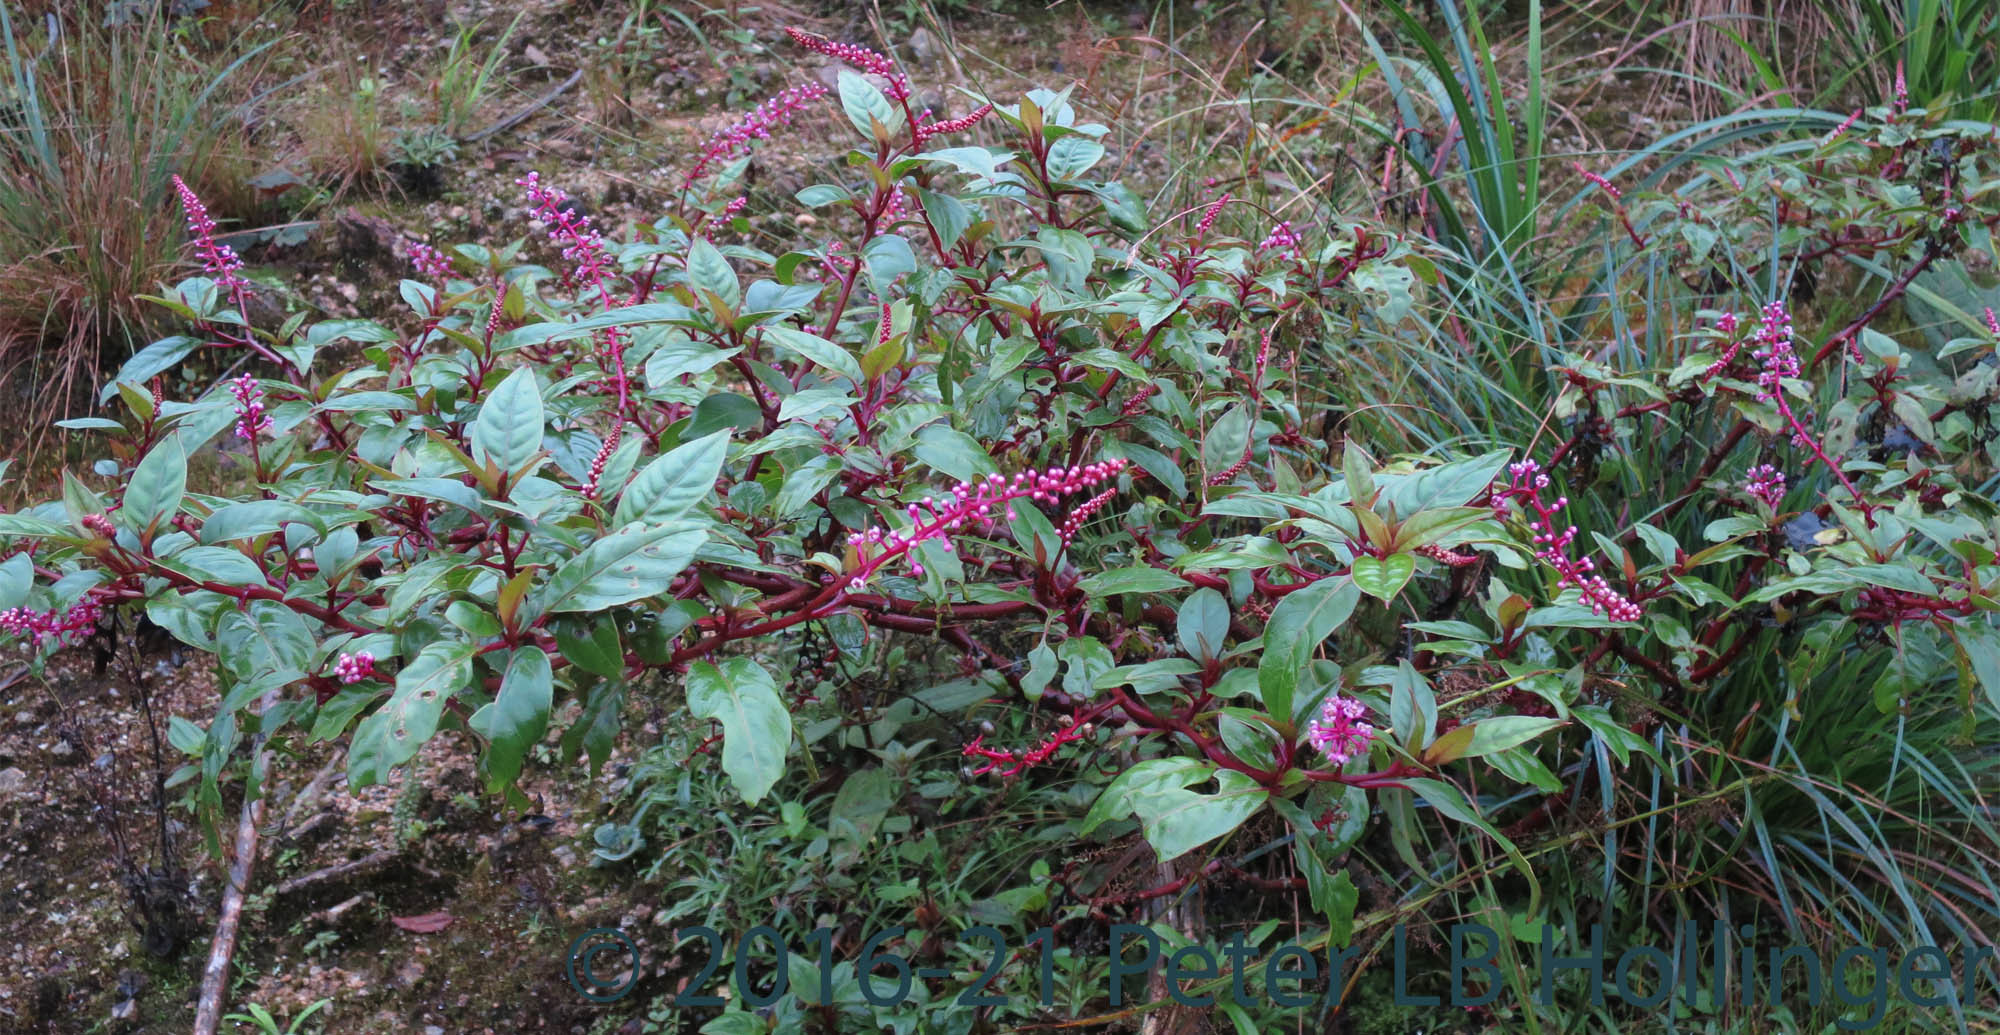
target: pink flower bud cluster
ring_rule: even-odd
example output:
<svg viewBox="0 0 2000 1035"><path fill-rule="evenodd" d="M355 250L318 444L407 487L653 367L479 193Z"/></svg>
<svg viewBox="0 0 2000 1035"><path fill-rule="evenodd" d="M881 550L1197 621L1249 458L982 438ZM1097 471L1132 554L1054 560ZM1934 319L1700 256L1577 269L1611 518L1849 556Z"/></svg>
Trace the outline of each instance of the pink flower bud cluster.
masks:
<svg viewBox="0 0 2000 1035"><path fill-rule="evenodd" d="M1043 472L1019 472L1010 479L998 474L954 486L945 498L928 497L905 508L911 528L893 532L876 525L848 536L848 544L856 551L858 562L847 587L852 593L861 591L873 574L895 558L908 554L917 544L936 539L947 553L954 548L950 537L973 525L984 527L1000 517L1014 519L1013 501L1053 502L1062 497L1090 489L1110 480L1129 464L1120 457L1079 466L1051 468ZM911 562L911 575L920 577L923 573L921 564Z"/></svg>
<svg viewBox="0 0 2000 1035"><path fill-rule="evenodd" d="M374 676L374 656L370 652L363 651L352 654L342 653L338 658L334 666L335 675L343 684L353 684Z"/></svg>
<svg viewBox="0 0 2000 1035"><path fill-rule="evenodd" d="M601 310L610 310L622 304L611 286L616 262L598 232L591 226L590 218L565 205L569 199L564 191L541 185L538 173L531 172L516 182L525 189L532 208L532 217L549 228L548 238L562 246L562 257L575 264L565 281L572 286L581 286L595 291ZM596 332L595 339L604 368L610 372L622 415L627 410L629 389L623 356L628 342L627 332L621 327L608 327Z"/></svg>
<svg viewBox="0 0 2000 1035"><path fill-rule="evenodd" d="M567 279L569 284L597 288L601 294L609 295L607 282L616 263L588 217L565 205L570 198L563 190L542 186L538 173L531 172L515 182L525 189L532 210L531 217L548 227L548 239L561 246L563 257L576 265Z"/></svg>
<svg viewBox="0 0 2000 1035"><path fill-rule="evenodd" d="M1572 163L1574 169L1582 178L1606 192L1614 201L1622 198L1622 192L1606 178L1589 170L1580 163Z"/></svg>
<svg viewBox="0 0 2000 1035"><path fill-rule="evenodd" d="M993 109L992 103L985 103L967 114L958 118L922 124L922 118L919 125L913 131L916 145L920 147L931 138L938 136L961 132L970 129L985 118ZM923 118L927 118L930 112L926 111Z"/></svg>
<svg viewBox="0 0 2000 1035"><path fill-rule="evenodd" d="M750 140L770 139L773 130L787 126L807 105L829 93L824 85L814 82L789 87L762 103L735 123L718 132L711 140L684 178L684 185L691 185L705 175L712 165L733 159L746 151Z"/></svg>
<svg viewBox="0 0 2000 1035"><path fill-rule="evenodd" d="M1377 732L1372 725L1362 720L1368 710L1360 701L1335 695L1325 700L1318 715L1308 722L1307 742L1336 766L1344 766L1353 758L1364 755Z"/></svg>
<svg viewBox="0 0 2000 1035"><path fill-rule="evenodd" d="M1259 245L1259 251L1271 251L1276 250L1285 255L1295 254L1295 250L1302 240L1293 229L1289 220L1279 223Z"/></svg>
<svg viewBox="0 0 2000 1035"><path fill-rule="evenodd" d="M1511 484L1496 496L1496 507L1509 500L1519 504L1526 515L1537 557L1557 572L1557 590L1573 586L1580 590L1585 604L1595 613L1615 621L1637 621L1643 613L1637 605L1614 590L1603 577L1594 573L1594 562L1590 557L1572 558L1570 550L1578 530L1573 524L1558 530L1556 516L1569 502L1566 497L1558 497L1552 506L1543 502L1539 493L1550 485L1549 480L1534 460L1525 460L1509 465Z"/></svg>
<svg viewBox="0 0 2000 1035"><path fill-rule="evenodd" d="M1061 541L1066 544L1072 542L1086 522L1113 499L1118 491L1115 486L1092 497L1068 515L1058 530Z"/></svg>
<svg viewBox="0 0 2000 1035"><path fill-rule="evenodd" d="M269 428L272 422L265 410L263 392L256 379L248 373L244 373L231 382L230 391L237 401L236 410L239 419L236 426L236 437L246 440L254 440L257 434Z"/></svg>
<svg viewBox="0 0 2000 1035"><path fill-rule="evenodd" d="M32 646L39 648L46 642L54 641L58 646L74 645L95 632L101 612L99 604L91 600L84 600L71 607L59 617L52 611L39 611L17 606L0 613L0 631L29 640Z"/></svg>
<svg viewBox="0 0 2000 1035"><path fill-rule="evenodd" d="M1983 313L1985 323L1988 331L1997 337L2000 337L2000 318L1996 318L1995 312L1992 307L1985 307Z"/></svg>
<svg viewBox="0 0 2000 1035"><path fill-rule="evenodd" d="M622 436L622 425L617 425L606 435L590 466L587 481L583 488L583 495L588 499L598 499L601 477L609 458L617 447Z"/></svg>
<svg viewBox="0 0 2000 1035"><path fill-rule="evenodd" d="M888 82L886 93L893 100L900 101L909 97L909 85L907 77L900 73L893 62L884 55L854 44L835 42L806 32L794 27L787 27L785 31L795 43L808 50L825 55L854 66L865 72L884 77Z"/></svg>
<svg viewBox="0 0 2000 1035"><path fill-rule="evenodd" d="M185 214L187 229L192 243L202 258L205 271L216 281L221 289L234 295L248 287L248 283L238 272L244 265L231 247L215 241L216 225L199 198L177 174L171 178Z"/></svg>
<svg viewBox="0 0 2000 1035"><path fill-rule="evenodd" d="M1745 488L1748 494L1774 511L1778 510L1786 491L1786 478L1782 471L1770 464L1760 464L1749 469Z"/></svg>
<svg viewBox="0 0 2000 1035"><path fill-rule="evenodd" d="M90 513L82 516L81 523L84 528L95 535L105 538L114 538L116 531L115 526L107 514L99 513Z"/></svg>
<svg viewBox="0 0 2000 1035"><path fill-rule="evenodd" d="M408 247L409 255L413 268L421 275L441 283L453 275L454 269L451 260L444 252L425 243L412 241Z"/></svg>
<svg viewBox="0 0 2000 1035"><path fill-rule="evenodd" d="M1207 207L1197 226L1197 238L1205 236L1212 227L1219 214L1231 199L1231 195L1226 192L1221 195Z"/></svg>

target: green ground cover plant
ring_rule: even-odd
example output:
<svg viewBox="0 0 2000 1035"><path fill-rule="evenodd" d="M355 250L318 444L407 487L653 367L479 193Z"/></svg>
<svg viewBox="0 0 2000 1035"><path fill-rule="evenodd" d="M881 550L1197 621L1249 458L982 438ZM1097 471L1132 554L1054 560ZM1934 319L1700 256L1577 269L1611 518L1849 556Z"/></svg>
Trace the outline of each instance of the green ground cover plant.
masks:
<svg viewBox="0 0 2000 1035"><path fill-rule="evenodd" d="M244 272L193 186L172 179L200 271L152 300L186 326L134 354L102 388L103 415L62 422L102 457L49 501L0 516L0 624L38 665L103 628L147 622L217 662L214 713L174 719L175 784L221 859L234 803L263 792L266 754L344 740L349 787L382 785L441 734L475 745L485 793L517 810L526 771L596 772L640 706L670 716L593 835L596 863L660 888L662 925L770 929L794 954L732 944L737 973L793 992L769 1007L674 999L696 964L642 980L653 1031L983 1031L1074 1018L1155 1031L1198 1008L1246 1033L1348 1020L1365 1031L1436 1023L1387 993L1386 958L1411 931L1434 963L1468 920L1500 934L1465 1030L1586 1031L1666 1022L1696 1030L1975 1030L1996 1020L2000 978L1794 996L1771 986L1752 1004L1727 970L1659 1009L1606 1003L1573 974L1539 1007L1538 930L1604 928L1612 956L1721 919L1724 949L1992 947L2000 927L1993 743L2000 723L1998 317L1927 287L1940 264L1995 261L2000 134L1941 87L1853 112L1760 108L1685 128L1628 157L1557 162L1540 92L1513 102L1479 16L1445 3L1439 23L1397 16L1404 54L1357 17L1390 114L1356 121L1416 182L1412 218L1287 206L1262 177L1212 181L1178 206L1120 180L1105 142L1116 135L1072 89L924 104L904 69L881 52L792 29L787 46L841 63L834 85L800 76L723 130L676 175L674 204L617 241L565 194L557 164L520 178L521 237L441 247L412 241L399 310L364 319L252 321ZM1117 924L1147 925L1170 946L1248 944L1258 966L1173 986L1198 996L1248 980L1249 994L1196 1008L1112 954ZM779 211L804 239L767 251L748 177L758 149L830 131L845 143ZM1301 1011L1265 982L1263 962L1284 943L1360 960ZM245 372L176 399L167 376L206 352L245 360ZM978 925L1051 953L1011 953L986 974ZM224 444L246 458L227 485L190 475ZM1529 4L1526 66L1540 81L1540 7ZM947 972L913 979L882 962L892 952ZM1205 885L1233 889L1205 918L1187 903ZM822 975L801 952L826 928Z"/></svg>

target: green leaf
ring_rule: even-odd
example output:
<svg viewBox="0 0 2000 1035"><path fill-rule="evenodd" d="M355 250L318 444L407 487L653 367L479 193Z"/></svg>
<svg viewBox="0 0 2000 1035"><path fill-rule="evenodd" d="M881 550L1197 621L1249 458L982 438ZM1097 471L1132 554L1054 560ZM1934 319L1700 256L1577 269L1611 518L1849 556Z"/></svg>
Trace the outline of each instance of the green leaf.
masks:
<svg viewBox="0 0 2000 1035"><path fill-rule="evenodd" d="M1961 648L1995 711L2000 713L2000 633L1984 621L1982 616L1953 626Z"/></svg>
<svg viewBox="0 0 2000 1035"><path fill-rule="evenodd" d="M497 697L472 715L468 725L489 742L481 764L490 794L512 784L520 774L528 750L544 736L553 702L553 677L549 659L539 647L527 646L517 649L509 661Z"/></svg>
<svg viewBox="0 0 2000 1035"><path fill-rule="evenodd" d="M557 569L543 591L539 613L589 612L602 610L660 594L687 565L707 538L706 524L682 521L659 526L615 533L602 537Z"/></svg>
<svg viewBox="0 0 2000 1035"><path fill-rule="evenodd" d="M843 111L865 140L876 140L876 123L892 135L903 122L895 107L884 94L865 77L851 70L843 69L838 73L838 92Z"/></svg>
<svg viewBox="0 0 2000 1035"><path fill-rule="evenodd" d="M471 683L473 646L457 642L433 642L399 672L391 699L358 725L353 736L348 761L349 786L356 790L383 782L390 770L408 762L434 734L447 700Z"/></svg>
<svg viewBox="0 0 2000 1035"><path fill-rule="evenodd" d="M120 524L148 542L178 509L185 494L187 460L179 435L170 435L159 443L140 461L127 486L122 505L117 513Z"/></svg>
<svg viewBox="0 0 2000 1035"><path fill-rule="evenodd" d="M1465 727L1474 731L1463 757L1478 757L1507 750L1566 724L1563 720L1554 718L1510 715L1484 719Z"/></svg>
<svg viewBox="0 0 2000 1035"><path fill-rule="evenodd" d="M713 490L725 459L730 438L730 429L724 429L682 444L654 460L634 478L620 499L612 523L613 528L626 528L636 523L659 524L682 517L703 500Z"/></svg>
<svg viewBox="0 0 2000 1035"><path fill-rule="evenodd" d="M1391 601L1401 590L1415 572L1416 560L1414 554L1398 553L1385 558L1359 556L1354 559L1351 568L1351 576L1358 589L1385 602Z"/></svg>
<svg viewBox="0 0 2000 1035"><path fill-rule="evenodd" d="M1313 659L1320 644L1330 637L1351 615L1361 595L1351 578L1338 577L1323 579L1285 596L1273 611L1264 631L1264 648L1257 667L1260 693L1271 718L1285 728L1289 728L1293 715L1293 697L1301 675Z"/></svg>
<svg viewBox="0 0 2000 1035"><path fill-rule="evenodd" d="M792 722L770 674L749 658L730 658L718 665L699 661L690 668L685 685L689 709L696 717L718 721L723 727L722 766L747 805L757 803L781 777L793 734Z"/></svg>
<svg viewBox="0 0 2000 1035"><path fill-rule="evenodd" d="M1246 406L1234 405L1213 423L1202 440L1201 459L1204 472L1211 478L1233 467L1243 456L1251 440L1253 429L1251 414Z"/></svg>
<svg viewBox="0 0 2000 1035"><path fill-rule="evenodd" d="M1107 786L1087 815L1080 832L1086 834L1105 822L1136 814L1148 841L1164 863L1232 832L1267 803L1269 793L1243 773L1219 769L1204 760L1188 758L1152 759L1133 766ZM1188 788L1214 778L1220 788L1214 793L1198 793Z"/></svg>
<svg viewBox="0 0 2000 1035"><path fill-rule="evenodd" d="M1220 657L1228 633L1230 612L1227 599L1214 589L1203 588L1190 595L1183 603L1177 614L1177 633L1179 642L1184 652L1199 661L1206 662Z"/></svg>
<svg viewBox="0 0 2000 1035"><path fill-rule="evenodd" d="M690 247L687 263L688 276L692 287L714 294L732 314L741 304L742 298L739 278L727 259L712 243L702 238L697 238Z"/></svg>
<svg viewBox="0 0 2000 1035"><path fill-rule="evenodd" d="M773 325L762 329L764 337L780 347L797 354L815 364L847 378L858 386L866 379L858 360L845 348L817 335L790 327Z"/></svg>
<svg viewBox="0 0 2000 1035"><path fill-rule="evenodd" d="M1185 580L1167 570L1144 565L1139 565L1098 573L1081 579L1077 586L1087 594L1096 597L1128 593L1162 593L1184 588L1189 584Z"/></svg>
<svg viewBox="0 0 2000 1035"><path fill-rule="evenodd" d="M532 369L520 366L485 397L469 432L474 460L492 459L503 472L515 472L525 467L541 449L546 418L540 387Z"/></svg>

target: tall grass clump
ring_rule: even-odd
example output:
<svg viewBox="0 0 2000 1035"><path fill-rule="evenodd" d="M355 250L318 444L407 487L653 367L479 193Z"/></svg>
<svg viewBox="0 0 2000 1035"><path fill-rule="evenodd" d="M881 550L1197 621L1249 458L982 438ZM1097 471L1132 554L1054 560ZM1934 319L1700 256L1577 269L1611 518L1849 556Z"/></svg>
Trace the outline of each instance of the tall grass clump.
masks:
<svg viewBox="0 0 2000 1035"><path fill-rule="evenodd" d="M117 360L146 336L158 310L142 299L173 279L181 238L170 179L176 173L219 201L224 212L245 207L254 152L249 117L258 66L269 44L221 58L202 53L161 13L127 25L103 25L94 7L18 23L0 6L0 34L5 63L0 95L0 372L17 383L33 383L41 406L61 408L75 387L92 379L102 359Z"/></svg>

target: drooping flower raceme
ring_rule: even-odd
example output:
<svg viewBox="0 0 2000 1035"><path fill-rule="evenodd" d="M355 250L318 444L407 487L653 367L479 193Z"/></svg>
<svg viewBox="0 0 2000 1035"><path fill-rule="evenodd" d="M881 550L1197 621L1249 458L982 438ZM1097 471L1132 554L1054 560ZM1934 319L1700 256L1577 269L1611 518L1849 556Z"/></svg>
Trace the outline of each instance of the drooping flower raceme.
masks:
<svg viewBox="0 0 2000 1035"><path fill-rule="evenodd" d="M855 44L837 42L822 38L795 27L788 27L784 30L800 47L829 56L852 65L867 73L878 75L887 80L886 94L892 101L901 101L909 97L909 82L890 59L879 53Z"/></svg>
<svg viewBox="0 0 2000 1035"><path fill-rule="evenodd" d="M100 605L92 600L82 600L59 616L53 611L40 611L18 606L0 612L0 630L28 640L34 647L40 647L44 642L53 641L59 646L69 646L78 643L95 631L101 612Z"/></svg>
<svg viewBox="0 0 2000 1035"><path fill-rule="evenodd" d="M1613 589L1603 577L1594 573L1594 562L1590 557L1573 558L1569 551L1578 530L1574 525L1558 529L1557 515L1568 503L1567 497L1558 497L1552 506L1543 502L1540 492L1551 484L1536 461L1525 460L1509 465L1510 485L1495 496L1496 508L1510 500L1518 504L1527 517L1537 558L1550 566L1558 575L1557 590L1573 586L1581 592L1585 604L1594 612L1615 621L1637 621L1642 615L1637 605Z"/></svg>
<svg viewBox="0 0 2000 1035"><path fill-rule="evenodd" d="M1114 477L1129 464L1121 457L1073 467L1054 467L1042 472L1019 472L1011 478L996 474L954 486L945 498L929 497L904 509L911 527L894 532L877 525L850 535L847 542L857 554L847 589L858 593L878 570L923 542L936 540L947 553L954 548L950 537L972 526L983 526L1001 518L1012 520L1016 515L1011 504L1016 501L1050 502L1097 486ZM922 566L912 560L911 575L922 576Z"/></svg>
<svg viewBox="0 0 2000 1035"><path fill-rule="evenodd" d="M1372 725L1362 720L1368 710L1360 701L1335 695L1323 702L1319 715L1308 722L1307 737L1309 744L1336 766L1343 766L1353 758L1365 754L1376 732Z"/></svg>

